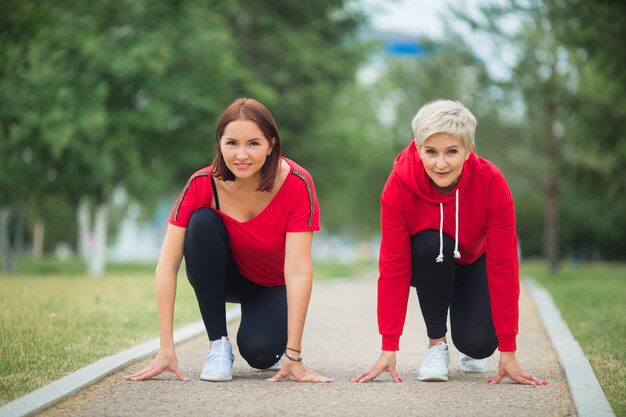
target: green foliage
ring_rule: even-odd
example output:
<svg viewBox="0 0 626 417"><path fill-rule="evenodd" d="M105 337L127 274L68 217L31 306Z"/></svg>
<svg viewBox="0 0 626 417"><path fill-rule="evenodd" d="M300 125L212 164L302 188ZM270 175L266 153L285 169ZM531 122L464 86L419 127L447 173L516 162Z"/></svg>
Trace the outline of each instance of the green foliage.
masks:
<svg viewBox="0 0 626 417"><path fill-rule="evenodd" d="M238 67L244 74L235 91L237 95L255 97L268 106L277 122L283 143L284 154L304 166L313 176L321 207L323 228L336 232L355 232L370 231L377 226L377 220L372 224L372 217L353 216L362 200L350 200L364 182L363 173L367 171L367 156L376 152L374 147L363 147L359 128L351 129L347 126L356 113L375 119L369 108L346 103L346 97L355 92L353 78L356 70L368 52L355 38L356 31L364 20L363 14L346 0L319 0L314 2L235 0L225 5L223 12L230 24L231 36L237 40L234 50ZM377 200L368 199L367 214L377 211Z"/></svg>
<svg viewBox="0 0 626 417"><path fill-rule="evenodd" d="M19 228L16 213L24 213L27 235L37 219L46 223L48 249L75 232L73 211L79 198L89 196L92 203L110 200L113 190L125 188L131 202L139 201L146 218L164 195L176 194L192 172L210 163L215 152L214 124L224 107L237 96L252 96L264 102L274 113L284 142L285 154L307 168L315 179L325 230L367 238L378 229L379 194L391 168L395 156L411 140L410 122L418 108L430 100L443 97L462 100L479 118L476 153L493 161L503 171L513 190L518 210L518 229L526 255L542 254L546 179L555 172L560 195L561 249L568 256L584 248L610 258L622 258L624 222L623 196L626 191L626 82L624 78L624 5L617 1L549 0L511 1L487 7L474 19L461 11L446 18L448 35L440 41L421 39L427 54L417 57L390 57L355 37L365 19L357 3L346 0L320 0L315 2L232 0L154 2L139 0L120 2L30 2L6 0L0 8L0 207L12 206L11 232ZM492 79L473 47L453 31L461 21L516 56L509 79ZM354 75L367 59L376 62L381 76L373 85L357 82ZM558 138L557 163L550 162L548 140L552 131ZM520 23L513 34L505 23L512 17Z"/></svg>
<svg viewBox="0 0 626 417"><path fill-rule="evenodd" d="M560 251L571 257L579 253L589 253L614 259L624 258L614 248L619 240L623 243L623 198L626 175L624 124L626 112L623 70L618 75L615 68L622 68L626 50L623 41L625 10L623 3L613 1L591 2L575 0L537 0L522 2L513 1L483 6L480 15L472 18L459 9L453 13L458 20L467 23L474 31L485 34L497 51L514 51L516 57L508 79L492 82L507 100L500 100L499 125L506 126L501 132L511 140L503 147L495 147L492 157L508 178L515 196L518 215L518 232L528 255L543 254L540 232L551 227L537 211L547 209L549 198L558 198ZM515 20L519 25L513 32L507 22ZM602 216L593 215L602 211Z"/></svg>
<svg viewBox="0 0 626 417"><path fill-rule="evenodd" d="M384 70L373 84L356 84L336 97L335 117L326 125L328 130L334 129L342 135L340 145L334 147L334 157L329 158L333 150L323 153L325 159L318 162L332 173L331 165L348 165L348 169L332 183L334 193L324 196L326 205L332 208L332 223L343 230L357 231L360 235L375 233L379 226L379 197L397 154L409 144L412 138L411 122L418 109L427 102L439 98L447 98L459 100L473 110L479 120L479 127L476 140L478 154L482 156L496 154L498 150L506 149L515 138L506 131L507 126L498 118L499 102L494 95L483 93L490 90L491 82L485 68L461 37L452 34L441 42L424 39L420 40L426 51L424 56L410 57L389 57L380 52L376 59L384 60ZM324 221L329 222L326 214Z"/></svg>
<svg viewBox="0 0 626 417"><path fill-rule="evenodd" d="M543 0L553 18L555 34L566 44L573 47L582 49L591 60L599 64L597 70L605 75L608 80L614 79L623 85L626 83L626 75L623 70L626 66L625 41L626 29L626 4L619 0L598 0L594 1L580 0Z"/></svg>
<svg viewBox="0 0 626 417"><path fill-rule="evenodd" d="M535 277L547 288L577 341L580 343L616 415L626 415L626 399L623 395L626 389L626 352L623 348L623 342L626 331L626 265L618 263L565 263L560 271L554 275L550 274L544 264L525 260L521 265L522 275Z"/></svg>
<svg viewBox="0 0 626 417"><path fill-rule="evenodd" d="M91 203L108 202L114 190L122 188L148 212L165 191L178 190L191 173L211 162L214 151L214 123L225 106L237 96L252 96L267 104L277 118L286 146L286 154L306 166L314 165L319 137L317 129L329 115L328 105L334 92L351 79L363 55L352 37L364 19L357 8L346 6L345 0L327 0L310 3L263 1L186 0L156 3L145 0L132 0L125 2L25 2L10 0L0 6L1 39L0 76L0 207L10 203L39 207L47 199L64 200L75 206L81 197L90 197ZM59 219L46 212L33 211L31 215L54 223ZM323 138L320 142L331 142L333 138Z"/></svg>
<svg viewBox="0 0 626 417"><path fill-rule="evenodd" d="M357 83L353 83L337 93L330 107L330 113L326 121L318 126L317 130L320 140L316 140L316 153L311 155L313 159L310 170L314 176L321 210L324 230L356 237L368 237L379 229L379 199L382 188L390 172L395 155L393 149L393 138L381 123L378 114L380 109L378 97L375 91L364 88Z"/></svg>

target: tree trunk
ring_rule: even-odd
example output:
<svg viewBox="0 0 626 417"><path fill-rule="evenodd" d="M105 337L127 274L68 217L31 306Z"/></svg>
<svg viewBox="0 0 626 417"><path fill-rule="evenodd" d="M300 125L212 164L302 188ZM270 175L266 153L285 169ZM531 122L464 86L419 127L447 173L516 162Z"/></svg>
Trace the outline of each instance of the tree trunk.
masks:
<svg viewBox="0 0 626 417"><path fill-rule="evenodd" d="M43 255L44 249L45 223L41 219L37 219L34 223L33 232L32 255L35 259L41 259Z"/></svg>
<svg viewBox="0 0 626 417"><path fill-rule="evenodd" d="M79 252L82 258L86 263L89 275L96 277L101 276L105 273L106 261L107 237L108 223L109 201L101 201L95 208L95 212L92 217L92 209L88 198L85 197L80 200L77 212L77 216L79 233L78 239L79 243ZM93 225L91 220L93 217Z"/></svg>
<svg viewBox="0 0 626 417"><path fill-rule="evenodd" d="M545 233L545 246L550 272L554 273L558 270L560 262L559 256L559 209L558 205L559 195L558 172L559 160L559 140L555 132L556 120L556 106L550 105L547 112L548 161L548 173L546 191L546 205L545 220L546 224Z"/></svg>
<svg viewBox="0 0 626 417"><path fill-rule="evenodd" d="M79 202L77 211L78 233L78 241L77 243L79 256L87 263L90 256L92 244L91 229L91 214L89 201L87 197L82 197Z"/></svg>
<svg viewBox="0 0 626 417"><path fill-rule="evenodd" d="M0 252L2 259L3 269L5 273L15 273L17 270L17 254L13 247L12 247L10 234L9 221L11 217L11 208L8 206L4 206L0 208Z"/></svg>
<svg viewBox="0 0 626 417"><path fill-rule="evenodd" d="M88 269L91 276L97 277L103 275L105 270L106 262L107 237L108 221L108 211L109 207L107 202L101 202L96 208L94 219L93 244L92 250L88 262Z"/></svg>

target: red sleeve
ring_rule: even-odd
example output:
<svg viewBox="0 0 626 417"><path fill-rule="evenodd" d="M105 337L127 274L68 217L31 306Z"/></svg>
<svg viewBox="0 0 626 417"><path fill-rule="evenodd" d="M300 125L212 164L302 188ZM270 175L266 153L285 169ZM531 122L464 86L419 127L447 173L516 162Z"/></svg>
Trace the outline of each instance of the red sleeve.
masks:
<svg viewBox="0 0 626 417"><path fill-rule="evenodd" d="M486 252L487 256L487 271L492 313L495 330L498 338L500 351L516 351L516 336L518 332L519 306L518 308L520 290L519 277L518 245L516 233L516 223L513 197L503 176L500 172L490 185L488 199Z"/></svg>
<svg viewBox="0 0 626 417"><path fill-rule="evenodd" d="M382 336L382 350L399 351L399 342L405 322L411 277L411 254L410 235L399 183L394 180L393 173L384 188L381 198L381 223L382 237L379 262L378 299L378 309L377 307L379 331Z"/></svg>
<svg viewBox="0 0 626 417"><path fill-rule="evenodd" d="M316 231L320 231L320 215L319 206L312 178L306 171L293 169L291 174L296 176L295 180L291 178L294 189L291 191L294 193L293 202L287 221L287 232L295 232Z"/></svg>
<svg viewBox="0 0 626 417"><path fill-rule="evenodd" d="M210 177L210 168L205 168L193 174L189 179L180 193L173 206L171 214L168 220L169 223L180 227L186 228L189 222L191 216L194 211L202 207L210 208L212 201L212 187Z"/></svg>

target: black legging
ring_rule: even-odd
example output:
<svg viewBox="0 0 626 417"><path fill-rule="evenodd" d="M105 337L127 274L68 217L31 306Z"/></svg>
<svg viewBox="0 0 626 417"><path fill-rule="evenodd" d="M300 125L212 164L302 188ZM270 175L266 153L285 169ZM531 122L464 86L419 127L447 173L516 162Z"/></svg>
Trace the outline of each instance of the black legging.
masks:
<svg viewBox="0 0 626 417"><path fill-rule="evenodd" d="M211 341L227 336L225 306L225 302L241 303L241 320L237 336L237 342L240 354L253 368L265 369L273 365L283 353L287 342L287 306L285 286L264 287L253 282L241 275L231 254L228 233L219 214L212 209L202 208L193 213L187 228L184 245L184 254L188 279L194 289L204 323Z"/></svg>
<svg viewBox="0 0 626 417"><path fill-rule="evenodd" d="M463 265L453 262L454 239L443 233L443 247L444 261L438 264L435 259L439 253L439 232L435 230L426 230L411 236L412 254L412 284L416 289L423 317L426 325L428 337L432 339L443 338L447 332L447 315L449 307L453 343L460 352L477 359L485 358L493 354L498 345L493 323L488 288L485 253L470 265Z"/></svg>

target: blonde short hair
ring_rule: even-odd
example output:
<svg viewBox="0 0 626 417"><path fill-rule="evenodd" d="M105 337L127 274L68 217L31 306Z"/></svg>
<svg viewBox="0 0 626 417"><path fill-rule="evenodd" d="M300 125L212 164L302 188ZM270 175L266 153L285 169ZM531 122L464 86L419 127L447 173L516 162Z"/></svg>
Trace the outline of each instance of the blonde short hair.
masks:
<svg viewBox="0 0 626 417"><path fill-rule="evenodd" d="M426 139L436 133L447 133L461 138L467 151L474 142L474 138L477 121L473 114L461 103L457 101L440 99L432 101L421 107L412 121L412 127L417 148L420 148Z"/></svg>

